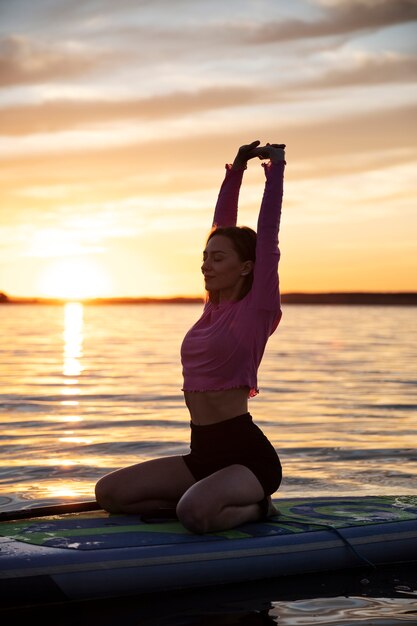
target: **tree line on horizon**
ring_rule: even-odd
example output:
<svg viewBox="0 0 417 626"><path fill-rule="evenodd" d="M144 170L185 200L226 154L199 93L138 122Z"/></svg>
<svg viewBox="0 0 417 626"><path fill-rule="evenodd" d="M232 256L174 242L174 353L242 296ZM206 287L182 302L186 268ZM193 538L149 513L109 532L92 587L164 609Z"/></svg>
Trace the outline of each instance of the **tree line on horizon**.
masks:
<svg viewBox="0 0 417 626"><path fill-rule="evenodd" d="M283 304L351 304L364 305L368 304L397 305L417 305L417 292L317 292L313 293L303 292L281 293L281 300ZM172 297L117 297L80 299L85 304L126 304L181 303L198 303L203 301L203 297L194 296L176 296ZM50 298L9 297L5 292L0 292L0 304L60 304L77 299Z"/></svg>

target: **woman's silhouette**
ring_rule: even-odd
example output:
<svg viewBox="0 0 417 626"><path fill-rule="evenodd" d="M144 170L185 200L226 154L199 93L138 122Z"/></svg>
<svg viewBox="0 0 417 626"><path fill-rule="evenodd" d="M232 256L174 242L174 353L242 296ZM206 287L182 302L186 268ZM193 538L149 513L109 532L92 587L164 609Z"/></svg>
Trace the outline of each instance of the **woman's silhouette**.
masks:
<svg viewBox="0 0 417 626"><path fill-rule="evenodd" d="M115 471L101 478L96 485L96 497L99 504L110 512L136 513L145 516L156 514L154 510L172 509L186 528L193 532L202 533L228 529L246 522L259 520L277 512L271 502L271 495L279 488L282 476L279 458L271 443L254 423L248 409L248 398L258 394L257 373L269 337L276 329L281 318L278 266L279 259L278 236L282 202L285 161L284 144L268 144L261 146L259 141L240 147L232 165L226 165L226 173L217 201L212 228L204 249L202 267L207 295L202 315L185 336L181 348L184 383L183 388L185 401L191 417L191 442L189 454L151 460ZM239 190L248 161L253 158L268 159L263 165L266 179L256 232L249 228L236 226Z"/></svg>

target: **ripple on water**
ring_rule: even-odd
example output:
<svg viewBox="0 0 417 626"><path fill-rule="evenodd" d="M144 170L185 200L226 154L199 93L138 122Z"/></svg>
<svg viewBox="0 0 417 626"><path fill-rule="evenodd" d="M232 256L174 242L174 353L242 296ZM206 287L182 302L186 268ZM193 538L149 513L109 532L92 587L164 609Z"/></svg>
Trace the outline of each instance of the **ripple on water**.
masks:
<svg viewBox="0 0 417 626"><path fill-rule="evenodd" d="M417 624L417 592L416 599L351 597L321 598L315 598L290 602L274 602L272 610L268 614L277 618L279 624L284 624L294 626L352 626L356 623L369 625L378 624L389 626L403 626L405 622L412 624Z"/></svg>

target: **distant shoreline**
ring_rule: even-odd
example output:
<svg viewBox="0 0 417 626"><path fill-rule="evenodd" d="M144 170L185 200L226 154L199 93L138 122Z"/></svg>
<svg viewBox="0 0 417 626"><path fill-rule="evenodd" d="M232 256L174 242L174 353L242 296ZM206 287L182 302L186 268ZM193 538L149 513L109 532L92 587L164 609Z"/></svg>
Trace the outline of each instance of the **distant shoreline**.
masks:
<svg viewBox="0 0 417 626"><path fill-rule="evenodd" d="M309 305L320 305L324 304L333 305L372 305L417 306L417 292L319 292L315 293L294 292L281 294L282 304ZM159 298L153 297L144 297L132 298L128 297L81 299L25 298L8 296L0 292L0 304L9 305L62 305L68 302L80 302L85 305L96 305L139 304L143 305L150 304L199 304L203 303L203 297L193 296L163 297Z"/></svg>

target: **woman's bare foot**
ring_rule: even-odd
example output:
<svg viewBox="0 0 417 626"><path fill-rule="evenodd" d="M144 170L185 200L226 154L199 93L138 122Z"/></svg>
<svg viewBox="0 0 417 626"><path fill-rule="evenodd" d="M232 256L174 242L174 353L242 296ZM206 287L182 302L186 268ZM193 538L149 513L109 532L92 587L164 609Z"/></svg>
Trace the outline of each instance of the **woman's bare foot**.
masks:
<svg viewBox="0 0 417 626"><path fill-rule="evenodd" d="M260 514L259 520L264 521L272 517L280 516L279 510L275 506L272 501L272 497L267 495L263 500L259 502Z"/></svg>
<svg viewBox="0 0 417 626"><path fill-rule="evenodd" d="M279 516L280 514L280 512L278 508L276 508L272 501L272 497L270 495L267 499L268 503L268 508L267 515L268 519L270 517Z"/></svg>

